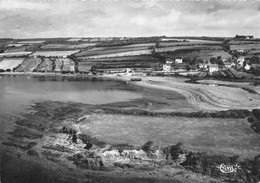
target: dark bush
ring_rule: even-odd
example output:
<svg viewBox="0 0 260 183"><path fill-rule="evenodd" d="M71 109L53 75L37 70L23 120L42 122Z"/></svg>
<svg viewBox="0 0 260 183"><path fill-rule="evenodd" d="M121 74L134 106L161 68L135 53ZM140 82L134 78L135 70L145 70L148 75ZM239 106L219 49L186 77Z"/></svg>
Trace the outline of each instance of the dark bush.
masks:
<svg viewBox="0 0 260 183"><path fill-rule="evenodd" d="M260 120L260 109L253 109L252 112L256 118L256 119Z"/></svg>
<svg viewBox="0 0 260 183"><path fill-rule="evenodd" d="M152 149L152 147L154 143L153 141L149 141L147 142L142 146L142 150L146 152L150 152Z"/></svg>
<svg viewBox="0 0 260 183"><path fill-rule="evenodd" d="M5 70L4 69L0 69L0 72L5 72Z"/></svg>

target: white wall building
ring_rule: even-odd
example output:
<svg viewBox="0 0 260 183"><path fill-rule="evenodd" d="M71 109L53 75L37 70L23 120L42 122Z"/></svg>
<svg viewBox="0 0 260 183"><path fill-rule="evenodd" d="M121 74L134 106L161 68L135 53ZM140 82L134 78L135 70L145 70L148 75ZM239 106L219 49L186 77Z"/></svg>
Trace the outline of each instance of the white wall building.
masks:
<svg viewBox="0 0 260 183"><path fill-rule="evenodd" d="M210 64L209 67L209 72L211 73L219 70L218 65L216 64Z"/></svg>

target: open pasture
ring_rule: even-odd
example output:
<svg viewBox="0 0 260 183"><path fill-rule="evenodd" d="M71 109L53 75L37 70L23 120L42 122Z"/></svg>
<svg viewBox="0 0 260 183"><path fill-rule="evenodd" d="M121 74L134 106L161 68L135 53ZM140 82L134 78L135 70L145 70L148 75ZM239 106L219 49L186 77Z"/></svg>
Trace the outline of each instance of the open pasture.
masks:
<svg viewBox="0 0 260 183"><path fill-rule="evenodd" d="M62 71L65 72L74 72L75 70L75 66L74 61L73 61L70 59L61 59L62 61L63 66L62 67Z"/></svg>
<svg viewBox="0 0 260 183"><path fill-rule="evenodd" d="M230 45L230 49L233 50L242 50L240 49L245 50L260 50L260 43L256 44L244 44Z"/></svg>
<svg viewBox="0 0 260 183"><path fill-rule="evenodd" d="M117 54L125 52L129 52L142 51L146 50L147 51L151 44L143 44L140 46L135 46L135 44L133 45L120 46L102 47L97 47L81 52L75 55L79 57L85 56L89 57L89 56L106 55L113 54Z"/></svg>
<svg viewBox="0 0 260 183"><path fill-rule="evenodd" d="M39 44L45 42L44 40L33 40L35 41L32 40L30 41L19 41L18 44Z"/></svg>
<svg viewBox="0 0 260 183"><path fill-rule="evenodd" d="M167 52L179 50L188 50L193 49L208 50L222 50L222 47L220 46L211 46L199 45L195 45L193 46L174 46L166 47L156 48L156 52L158 53L163 52Z"/></svg>
<svg viewBox="0 0 260 183"><path fill-rule="evenodd" d="M0 69L6 70L8 69L12 70L17 67L23 62L24 58L5 58L1 61L0 62Z"/></svg>
<svg viewBox="0 0 260 183"><path fill-rule="evenodd" d="M86 121L82 123L80 130L84 133L95 137L103 141L114 143L123 144L125 143L137 145L142 145L148 141L153 141L160 146L165 146L175 144L181 141L187 148L198 151L213 154L238 155L245 158L252 157L260 153L260 136L253 131L250 127L250 124L244 119L232 119L210 118L196 118L174 117L147 117L135 116L113 115L103 115L99 114L90 116Z"/></svg>
<svg viewBox="0 0 260 183"><path fill-rule="evenodd" d="M220 44L223 42L221 41L216 41L208 40L192 39L184 39L168 38L165 38L161 39L161 42L181 43L185 43L198 44Z"/></svg>
<svg viewBox="0 0 260 183"><path fill-rule="evenodd" d="M19 57L26 56L32 53L33 52L24 51L20 51L22 52L17 52L3 53L0 54L0 57L14 57L12 56Z"/></svg>
<svg viewBox="0 0 260 183"><path fill-rule="evenodd" d="M81 40L81 38L72 38L67 40L69 42L76 42Z"/></svg>
<svg viewBox="0 0 260 183"><path fill-rule="evenodd" d="M231 45L235 45L240 44L238 45L243 44L241 45L246 44L260 44L260 41L248 40L238 41L240 40L232 40L228 43Z"/></svg>
<svg viewBox="0 0 260 183"><path fill-rule="evenodd" d="M172 56L186 58L195 58L204 60L208 60L213 57L218 58L216 57L221 56L223 58L230 58L231 56L231 55L223 50L211 50L201 49L197 50L191 49L188 49L184 50L177 50L172 52L166 53L162 53L166 56Z"/></svg>
<svg viewBox="0 0 260 183"><path fill-rule="evenodd" d="M47 58L43 58L43 59L42 63L38 66L37 71L44 72L51 72L53 68L53 61L51 59Z"/></svg>
<svg viewBox="0 0 260 183"><path fill-rule="evenodd" d="M49 44L41 46L41 49L46 50L44 49L49 50L54 50L58 49L60 50L64 49L66 50L71 49L69 50L75 49L79 49L86 48L90 46L94 46L97 44L95 43L83 43L81 44Z"/></svg>
<svg viewBox="0 0 260 183"><path fill-rule="evenodd" d="M139 50L135 51L130 51L117 53L111 54L95 55L85 56L85 58L90 59L106 58L111 57L120 57L127 56L142 55L148 55L152 53L152 50Z"/></svg>
<svg viewBox="0 0 260 183"><path fill-rule="evenodd" d="M39 56L52 57L58 57L67 56L78 52L80 50L73 50L69 51L37 51L31 55L35 56Z"/></svg>
<svg viewBox="0 0 260 183"><path fill-rule="evenodd" d="M94 64L93 63L85 62L79 62L78 66L78 70L81 72L88 72L92 69L91 68Z"/></svg>
<svg viewBox="0 0 260 183"><path fill-rule="evenodd" d="M187 42L161 42L159 43L159 47L177 46L189 46L204 45L220 45L221 43L222 42L212 41L205 42L195 41L189 41Z"/></svg>
<svg viewBox="0 0 260 183"><path fill-rule="evenodd" d="M35 71L40 64L41 64L42 60L41 58L29 58L25 59L21 65L16 69L16 71L21 72L31 72Z"/></svg>
<svg viewBox="0 0 260 183"><path fill-rule="evenodd" d="M62 71L63 63L61 59L55 59L54 62L55 67L54 71L57 72L61 72Z"/></svg>
<svg viewBox="0 0 260 183"><path fill-rule="evenodd" d="M134 61L161 61L161 59L160 58L156 58L151 55L139 55L137 56L132 56L118 57L104 58L90 59L83 57L78 57L78 61L79 60L82 62L86 61L91 62L117 62Z"/></svg>

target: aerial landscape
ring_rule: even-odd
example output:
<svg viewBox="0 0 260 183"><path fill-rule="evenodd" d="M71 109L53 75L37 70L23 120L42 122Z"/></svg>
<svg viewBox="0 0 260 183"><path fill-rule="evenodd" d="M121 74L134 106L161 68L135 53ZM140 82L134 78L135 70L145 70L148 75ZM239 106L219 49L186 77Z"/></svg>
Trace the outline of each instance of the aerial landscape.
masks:
<svg viewBox="0 0 260 183"><path fill-rule="evenodd" d="M115 183L205 183L260 183L260 23L259 1L243 2L221 1L202 2L168 1L128 1L124 2L102 1L76 1L70 2L48 1L29 1L5 0L0 2L0 50L0 97L1 153L0 183Z"/></svg>

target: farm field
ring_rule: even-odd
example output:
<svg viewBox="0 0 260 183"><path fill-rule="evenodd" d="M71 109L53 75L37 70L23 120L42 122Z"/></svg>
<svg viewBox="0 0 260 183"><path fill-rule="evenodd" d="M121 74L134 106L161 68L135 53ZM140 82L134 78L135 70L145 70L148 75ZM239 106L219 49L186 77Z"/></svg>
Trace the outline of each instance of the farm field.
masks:
<svg viewBox="0 0 260 183"><path fill-rule="evenodd" d="M37 51L32 54L34 56L39 56L52 57L56 57L67 56L78 52L80 50L75 50L71 51Z"/></svg>
<svg viewBox="0 0 260 183"><path fill-rule="evenodd" d="M142 55L138 56L133 56L119 57L105 58L89 59L86 58L85 60L85 57L78 57L78 61L79 60L83 62L85 61L92 62L118 62L123 61L121 62L128 61L143 61L141 62L146 61L161 61L161 59L153 57L152 55Z"/></svg>
<svg viewBox="0 0 260 183"><path fill-rule="evenodd" d="M101 58L112 57L120 57L127 56L142 55L148 55L152 53L152 50L136 50L138 51L133 51L123 52L111 54L97 55L87 56L84 58L93 59Z"/></svg>
<svg viewBox="0 0 260 183"><path fill-rule="evenodd" d="M94 48L81 52L75 55L79 57L86 56L102 55L114 54L126 52L129 52L143 50L148 50L148 48L156 44L154 43L150 43L146 44L136 44L120 46L116 46L102 47L98 47Z"/></svg>
<svg viewBox="0 0 260 183"><path fill-rule="evenodd" d="M221 41L215 41L207 40L191 39L182 39L168 38L165 38L161 39L161 42L169 42L174 41L171 43L179 43L177 42L183 43L181 42L186 43L201 44L220 44L223 42ZM185 41L187 42L184 42Z"/></svg>
<svg viewBox="0 0 260 183"><path fill-rule="evenodd" d="M21 56L26 56L32 53L33 52L23 51L21 52L16 52L4 53L0 53L0 57L5 57L3 56L8 57L18 56L16 57Z"/></svg>
<svg viewBox="0 0 260 183"><path fill-rule="evenodd" d="M39 41L34 40L36 41L18 41L18 44L37 44L45 42L43 39L43 41L37 40Z"/></svg>
<svg viewBox="0 0 260 183"><path fill-rule="evenodd" d="M55 59L54 62L55 67L54 71L57 72L61 72L62 71L63 63L61 59Z"/></svg>
<svg viewBox="0 0 260 183"><path fill-rule="evenodd" d="M18 52L22 52L26 51L26 47L24 46L20 46L22 47L8 47L10 48L6 49L6 53L11 53Z"/></svg>
<svg viewBox="0 0 260 183"><path fill-rule="evenodd" d="M55 49L80 49L85 48L90 46L94 46L97 44L95 43L83 43L81 44L49 44L41 46L41 49L45 49L47 50L52 49L56 50Z"/></svg>
<svg viewBox="0 0 260 183"><path fill-rule="evenodd" d="M127 116L121 115L105 115L97 114L95 115L91 115L86 122L81 125L80 130L84 133L95 137L106 142L120 144L129 143L127 144L142 145L149 140L153 141L160 146L165 146L182 142L184 146L195 151L205 152L212 154L238 155L245 158L256 156L260 150L260 137L251 129L249 123L244 119L196 118L174 117L166 117L162 118L156 117Z"/></svg>
<svg viewBox="0 0 260 183"><path fill-rule="evenodd" d="M260 43L256 44L242 44L234 45L230 45L230 49L233 50L240 50L238 49L247 50L254 50L252 49L260 50Z"/></svg>
<svg viewBox="0 0 260 183"><path fill-rule="evenodd" d="M260 44L260 41L254 41L252 40L244 41L232 40L228 43L232 45L243 44Z"/></svg>
<svg viewBox="0 0 260 183"><path fill-rule="evenodd" d="M156 48L156 53L165 52L180 50L186 50L197 49L204 50L202 49L207 50L222 50L224 49L220 46L211 46L199 45L195 45L193 46L174 46L168 47Z"/></svg>
<svg viewBox="0 0 260 183"><path fill-rule="evenodd" d="M79 62L78 65L78 70L81 72L89 72L91 68L94 64L93 63L83 62Z"/></svg>
<svg viewBox="0 0 260 183"><path fill-rule="evenodd" d="M166 56L172 56L172 55L176 57L191 58L195 58L205 60L203 59L208 60L213 57L218 58L216 57L221 56L223 58L230 58L231 56L231 55L223 50L206 50L200 49L202 50L178 50L171 53L162 53Z"/></svg>
<svg viewBox="0 0 260 183"><path fill-rule="evenodd" d="M51 72L53 69L53 61L51 59L47 58L43 58L43 59L42 63L38 66L37 71L44 72Z"/></svg>
<svg viewBox="0 0 260 183"><path fill-rule="evenodd" d="M0 62L0 69L6 70L8 69L12 70L17 67L23 62L24 58L5 58L1 61Z"/></svg>
<svg viewBox="0 0 260 183"><path fill-rule="evenodd" d="M201 42L191 41L189 42L161 42L159 43L159 47L163 47L174 46L189 46L204 45L220 45L221 43L222 42L217 42L211 41L213 42L209 41L211 42Z"/></svg>
<svg viewBox="0 0 260 183"><path fill-rule="evenodd" d="M21 65L22 66L19 66L16 70L16 71L21 72L31 72L35 71L40 64L41 64L42 60L41 58L29 58L25 59Z"/></svg>
<svg viewBox="0 0 260 183"><path fill-rule="evenodd" d="M62 67L62 71L67 72L74 72L75 70L75 66L74 61L73 61L70 59L61 59L62 61L63 66Z"/></svg>
<svg viewBox="0 0 260 183"><path fill-rule="evenodd" d="M76 42L81 40L81 38L72 38L67 40L69 42Z"/></svg>

